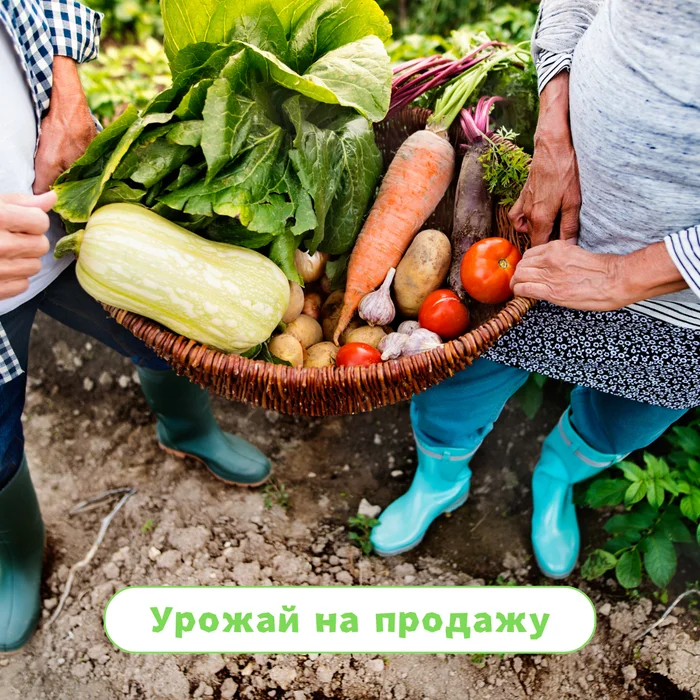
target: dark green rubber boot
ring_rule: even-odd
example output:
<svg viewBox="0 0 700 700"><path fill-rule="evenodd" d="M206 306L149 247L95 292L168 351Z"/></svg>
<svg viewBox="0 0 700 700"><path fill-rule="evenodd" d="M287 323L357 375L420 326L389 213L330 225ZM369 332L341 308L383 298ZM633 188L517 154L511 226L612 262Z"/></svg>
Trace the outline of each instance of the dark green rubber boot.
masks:
<svg viewBox="0 0 700 700"><path fill-rule="evenodd" d="M257 486L266 481L271 471L271 464L265 455L255 447L241 438L222 431L213 416L208 392L173 371L156 371L137 367L142 389L147 401L157 418L157 434L161 447L166 451L179 457L189 456L198 459L218 478L227 483L245 486Z"/></svg>
<svg viewBox="0 0 700 700"><path fill-rule="evenodd" d="M21 466L10 482L0 491L0 652L10 652L18 650L26 644L34 633L41 611L40 587L45 533L37 499L29 473L26 458L23 458Z"/></svg>

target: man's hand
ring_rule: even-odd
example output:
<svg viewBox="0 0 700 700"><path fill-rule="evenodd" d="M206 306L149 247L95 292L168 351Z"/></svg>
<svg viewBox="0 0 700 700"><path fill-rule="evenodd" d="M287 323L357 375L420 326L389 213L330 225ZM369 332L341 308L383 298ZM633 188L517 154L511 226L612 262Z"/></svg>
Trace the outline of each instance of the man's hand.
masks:
<svg viewBox="0 0 700 700"><path fill-rule="evenodd" d="M611 311L642 300L678 291L688 286L673 262L663 242L656 243L627 255L597 254L583 249L569 241L553 241L526 251L511 280L511 287L515 295L548 301L559 306L582 310L597 311Z"/></svg>
<svg viewBox="0 0 700 700"><path fill-rule="evenodd" d="M557 217L560 217L559 235L562 240L576 239L578 229L578 221L581 199L578 168L570 131L568 108L569 73L564 72L552 79L542 91L537 131L535 135L535 149L528 179L518 200L508 214L517 231L530 234L532 247L546 243L552 235Z"/></svg>
<svg viewBox="0 0 700 700"><path fill-rule="evenodd" d="M56 178L73 164L85 151L97 132L78 74L77 65L71 58L55 56L53 66L53 84L49 112L42 122L42 129L35 164L35 180L33 188L36 195L48 191Z"/></svg>
<svg viewBox="0 0 700 700"><path fill-rule="evenodd" d="M45 234L50 224L47 212L53 207L56 201L56 193L50 192L38 196L14 194L0 195L0 300L13 297L26 291L29 285L29 278L38 273L41 267L40 258L49 251L49 242Z"/></svg>

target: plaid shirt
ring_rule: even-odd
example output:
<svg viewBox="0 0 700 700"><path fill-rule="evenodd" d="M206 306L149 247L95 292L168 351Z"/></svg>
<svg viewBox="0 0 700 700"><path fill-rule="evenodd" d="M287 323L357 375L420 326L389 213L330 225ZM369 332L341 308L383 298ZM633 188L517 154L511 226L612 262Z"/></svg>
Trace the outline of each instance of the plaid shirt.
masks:
<svg viewBox="0 0 700 700"><path fill-rule="evenodd" d="M38 133L41 120L48 111L52 84L52 66L54 56L64 56L72 58L80 63L91 60L97 56L102 15L72 0L0 0L0 22L8 33L18 55L33 97ZM0 385L20 376L23 371L9 342L6 332L0 323Z"/></svg>

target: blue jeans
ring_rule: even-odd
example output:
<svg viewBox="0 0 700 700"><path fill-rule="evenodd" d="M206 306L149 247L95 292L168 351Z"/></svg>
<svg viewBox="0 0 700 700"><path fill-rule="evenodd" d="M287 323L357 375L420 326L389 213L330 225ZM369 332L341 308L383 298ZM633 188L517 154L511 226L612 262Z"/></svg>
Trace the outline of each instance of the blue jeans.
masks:
<svg viewBox="0 0 700 700"><path fill-rule="evenodd" d="M25 373L5 384L0 384L0 490L10 481L20 466L24 450L24 439L21 421L25 400L30 333L36 312L40 310L62 323L92 337L134 361L137 365L156 370L166 370L170 367L144 344L108 315L101 305L82 289L76 279L74 265L71 265L46 289L16 309L0 317L0 322L5 330L21 366Z"/></svg>
<svg viewBox="0 0 700 700"><path fill-rule="evenodd" d="M463 371L433 388L414 397L411 414L415 434L424 444L439 447L474 449L489 432L508 400L527 380L529 372L483 359L479 359ZM642 403L578 386L571 394L571 421L577 432L590 447L604 454L626 454L647 446L659 437L686 412Z"/></svg>

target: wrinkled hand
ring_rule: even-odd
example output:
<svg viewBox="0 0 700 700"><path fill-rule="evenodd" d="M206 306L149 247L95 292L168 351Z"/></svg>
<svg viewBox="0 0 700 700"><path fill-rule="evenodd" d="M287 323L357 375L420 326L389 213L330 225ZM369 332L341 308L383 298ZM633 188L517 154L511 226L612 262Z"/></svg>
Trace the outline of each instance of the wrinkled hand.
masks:
<svg viewBox="0 0 700 700"><path fill-rule="evenodd" d="M29 278L38 273L41 267L40 258L49 251L50 244L45 234L49 227L49 218L47 213L56 202L56 194L51 192L37 196L16 194L0 195L0 299L11 298L26 291L29 285Z"/></svg>
<svg viewBox="0 0 700 700"><path fill-rule="evenodd" d="M563 73L554 78L542 92L540 113L535 141L535 148L528 179L519 198L508 214L517 231L530 234L532 246L541 245L549 241L555 231L556 219L560 217L558 232L562 240L576 239L578 231L578 222L581 198L577 161L571 138L568 116L568 73Z"/></svg>
<svg viewBox="0 0 700 700"><path fill-rule="evenodd" d="M58 56L54 60L54 78L49 113L43 120L39 145L35 160L35 181L32 189L37 195L49 190L55 179L72 165L85 151L97 132L87 101L78 77L77 66L72 59Z"/></svg>
<svg viewBox="0 0 700 700"><path fill-rule="evenodd" d="M570 242L558 240L527 250L517 267L511 282L511 287L515 295L548 301L559 306L582 310L607 311L618 309L638 300L630 293L622 273L623 256L591 253Z"/></svg>

